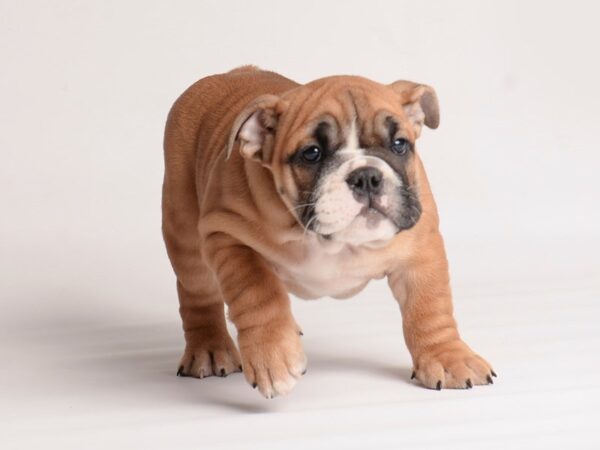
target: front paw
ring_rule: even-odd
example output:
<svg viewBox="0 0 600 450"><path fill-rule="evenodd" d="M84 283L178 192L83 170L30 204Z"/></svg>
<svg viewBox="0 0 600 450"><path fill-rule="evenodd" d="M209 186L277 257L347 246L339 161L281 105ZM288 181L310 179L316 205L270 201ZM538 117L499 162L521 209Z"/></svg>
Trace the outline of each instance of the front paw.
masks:
<svg viewBox="0 0 600 450"><path fill-rule="evenodd" d="M298 381L306 372L306 359L300 339L300 334L295 325L277 326L267 325L242 331L238 337L242 361L243 371L247 380L254 388L258 388L261 394L267 398L272 398L279 395L284 395L290 392Z"/></svg>
<svg viewBox="0 0 600 450"><path fill-rule="evenodd" d="M441 344L422 352L415 360L415 367L411 378L416 378L426 387L439 390L443 388L469 389L476 385L493 384L493 379L496 375L490 364L474 352L462 341L456 341L451 343Z"/></svg>
<svg viewBox="0 0 600 450"><path fill-rule="evenodd" d="M234 372L241 372L241 366L240 357L235 345L226 331L220 331L216 330L208 333L186 332L186 346L184 354L181 359L177 373L178 376L185 376L196 377L201 379L213 375L224 377Z"/></svg>

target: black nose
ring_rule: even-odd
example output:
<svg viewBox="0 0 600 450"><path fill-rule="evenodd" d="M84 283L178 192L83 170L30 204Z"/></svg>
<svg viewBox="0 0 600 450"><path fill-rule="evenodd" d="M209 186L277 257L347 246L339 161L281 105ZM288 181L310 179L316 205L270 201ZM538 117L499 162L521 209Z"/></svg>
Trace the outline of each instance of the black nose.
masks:
<svg viewBox="0 0 600 450"><path fill-rule="evenodd" d="M372 195L377 195L381 193L383 185L383 175L381 171L375 168L368 167L366 168L359 168L350 173L346 179L346 181L352 191L360 197L369 197Z"/></svg>

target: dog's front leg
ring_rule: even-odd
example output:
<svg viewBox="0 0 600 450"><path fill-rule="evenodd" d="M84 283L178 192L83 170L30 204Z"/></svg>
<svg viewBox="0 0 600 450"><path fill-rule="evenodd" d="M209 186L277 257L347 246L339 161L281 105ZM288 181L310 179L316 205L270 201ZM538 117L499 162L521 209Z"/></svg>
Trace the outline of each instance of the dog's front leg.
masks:
<svg viewBox="0 0 600 450"><path fill-rule="evenodd" d="M215 272L225 301L228 306L228 316L238 329L238 339L244 374L249 383L268 398L288 393L306 370L306 359L300 340L300 331L291 313L290 300L284 285L266 261L252 249L242 244L225 234L220 233L209 236L205 245L206 255L210 265Z"/></svg>
<svg viewBox="0 0 600 450"><path fill-rule="evenodd" d="M470 388L474 385L490 384L495 373L487 362L471 350L460 338L454 317L447 262L442 239L439 233L432 233L426 245L418 247L427 250L403 262L388 275L388 281L395 297L399 303L403 318L403 330L406 343L412 357L414 370L412 377L417 379L427 387L440 390L442 388Z"/></svg>

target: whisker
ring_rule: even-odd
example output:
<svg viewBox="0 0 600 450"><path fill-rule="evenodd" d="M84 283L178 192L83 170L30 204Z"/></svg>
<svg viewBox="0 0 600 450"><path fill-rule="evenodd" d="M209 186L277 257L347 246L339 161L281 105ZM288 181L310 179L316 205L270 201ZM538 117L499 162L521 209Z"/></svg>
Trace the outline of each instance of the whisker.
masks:
<svg viewBox="0 0 600 450"><path fill-rule="evenodd" d="M301 204L291 208L288 208L289 211L292 212L304 207L311 206L315 206L316 204L316 202L308 202L310 203Z"/></svg>
<svg viewBox="0 0 600 450"><path fill-rule="evenodd" d="M317 219L317 216L315 214L307 223L305 227L304 225L304 231L302 236L302 240L304 240L307 234L310 230L310 227L313 222Z"/></svg>

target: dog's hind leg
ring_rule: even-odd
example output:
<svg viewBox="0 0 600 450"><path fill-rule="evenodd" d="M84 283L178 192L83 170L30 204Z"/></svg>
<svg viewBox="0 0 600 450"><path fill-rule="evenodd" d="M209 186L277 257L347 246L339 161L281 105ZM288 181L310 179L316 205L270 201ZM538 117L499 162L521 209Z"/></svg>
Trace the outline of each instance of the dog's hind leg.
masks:
<svg viewBox="0 0 600 450"><path fill-rule="evenodd" d="M186 344L185 350L177 371L178 375L203 378L212 375L225 376L232 372L241 371L241 364L239 354L227 330L222 296L214 275L203 261L200 249L200 239L197 228L199 212L195 183L195 148L194 129L192 125L180 126L185 117L176 117L176 110L170 114L165 136L165 172L162 207L163 215L162 228L168 254L177 278L177 289Z"/></svg>
<svg viewBox="0 0 600 450"><path fill-rule="evenodd" d="M177 278L177 289L186 344L185 351L178 367L178 375L192 376L201 378L212 375L225 376L229 373L242 370L238 352L227 330L224 311L224 303L214 276L201 258L199 238L196 228L196 220L189 204L185 209L169 202L167 193L163 205L163 233L168 253ZM166 186L165 191L171 187Z"/></svg>
<svg viewBox="0 0 600 450"><path fill-rule="evenodd" d="M227 330L224 312L224 305L212 274L203 262L191 264L189 273L193 276L178 275L177 288L186 344L184 354L178 367L178 375L187 375L201 378L212 375L225 376L233 372L241 372L241 361L237 350Z"/></svg>

